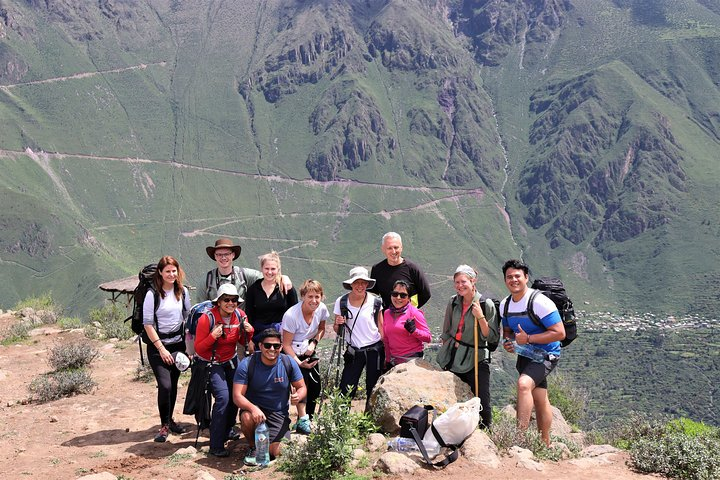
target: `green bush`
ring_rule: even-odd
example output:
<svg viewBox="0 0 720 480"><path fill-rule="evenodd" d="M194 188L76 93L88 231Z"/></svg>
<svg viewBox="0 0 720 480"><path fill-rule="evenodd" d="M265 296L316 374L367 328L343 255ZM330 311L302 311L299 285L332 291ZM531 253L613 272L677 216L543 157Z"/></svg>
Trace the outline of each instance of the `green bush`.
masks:
<svg viewBox="0 0 720 480"><path fill-rule="evenodd" d="M123 322L127 316L125 309L121 308L116 303L110 303L99 309L94 309L89 312L89 318L91 325L86 326L86 337L95 338L99 336L103 338L117 338L122 340L131 338L134 334L130 328L130 322ZM100 325L98 333L97 331L96 324Z"/></svg>
<svg viewBox="0 0 720 480"><path fill-rule="evenodd" d="M77 369L75 370L64 370L47 373L39 376L32 380L29 389L33 396L33 400L43 403L78 394L90 393L96 384L92 379L88 371L84 369Z"/></svg>
<svg viewBox="0 0 720 480"><path fill-rule="evenodd" d="M134 381L148 383L154 380L154 374L148 362L144 364L138 360L135 371Z"/></svg>
<svg viewBox="0 0 720 480"><path fill-rule="evenodd" d="M73 329L80 328L83 326L81 318L76 317L61 317L57 322L58 326L64 329Z"/></svg>
<svg viewBox="0 0 720 480"><path fill-rule="evenodd" d="M15 305L14 310L19 311L25 308L31 308L36 311L43 310L48 310L56 313L60 313L61 309L53 300L51 292L35 297L29 297L20 301Z"/></svg>
<svg viewBox="0 0 720 480"><path fill-rule="evenodd" d="M85 342L81 341L55 345L50 351L48 357L48 364L56 370L69 370L82 368L87 366L98 356L98 350L90 346Z"/></svg>
<svg viewBox="0 0 720 480"><path fill-rule="evenodd" d="M561 411L565 420L570 424L578 426L583 420L587 412L587 406L589 395L587 391L577 386L570 377L559 371L548 377L548 394L550 403Z"/></svg>
<svg viewBox="0 0 720 480"><path fill-rule="evenodd" d="M512 446L518 446L532 451L535 457L542 460L558 461L562 459L563 451L561 448L549 447L544 443L539 432L533 428L529 428L525 431L520 430L517 426L516 419L497 410L493 410L493 422L489 434L498 449L502 452L508 451ZM573 456L577 456L581 449L576 443L568 439L553 436L551 441L564 443L568 448Z"/></svg>
<svg viewBox="0 0 720 480"><path fill-rule="evenodd" d="M9 345L23 341L29 338L29 332L33 328L29 323L25 322L18 322L9 327L3 334L0 344L5 345Z"/></svg>
<svg viewBox="0 0 720 480"><path fill-rule="evenodd" d="M356 415L351 412L349 399L335 390L327 396L319 414L315 418L313 431L304 443L292 442L285 446L280 461L279 470L286 472L295 480L335 479L340 478L346 473L349 463L352 458L352 450L361 440L359 436L359 429L362 425L363 430L368 431L367 423L369 418L364 415Z"/></svg>

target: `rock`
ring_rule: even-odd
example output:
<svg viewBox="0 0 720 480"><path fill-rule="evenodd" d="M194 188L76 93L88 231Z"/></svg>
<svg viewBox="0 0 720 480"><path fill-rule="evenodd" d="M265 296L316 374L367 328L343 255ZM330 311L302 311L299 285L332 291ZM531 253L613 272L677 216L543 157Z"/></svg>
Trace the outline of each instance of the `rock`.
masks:
<svg viewBox="0 0 720 480"><path fill-rule="evenodd" d="M569 448L565 443L561 442L554 442L551 444L551 448L556 450L560 450L561 452L561 459L566 460L572 457L572 453Z"/></svg>
<svg viewBox="0 0 720 480"><path fill-rule="evenodd" d="M78 477L78 479L87 480L117 480L116 476L109 472L103 472L101 473L91 474L86 476Z"/></svg>
<svg viewBox="0 0 720 480"><path fill-rule="evenodd" d="M466 439L461 450L462 455L471 463L475 465L479 465L491 468L498 468L501 463L496 446L487 434L481 430L476 430L473 434Z"/></svg>
<svg viewBox="0 0 720 480"><path fill-rule="evenodd" d="M533 453L529 450L517 446L513 446L508 452L511 457L516 459L516 466L530 470L541 471L544 469L544 465L540 462L535 461Z"/></svg>
<svg viewBox="0 0 720 480"><path fill-rule="evenodd" d="M551 428L551 435L552 435L564 438L573 438L572 428L565 420L560 410L556 407L552 405L553 418ZM515 408L511 405L506 405L500 412L514 419L517 416ZM533 411L530 428L536 429L535 416L534 411Z"/></svg>
<svg viewBox="0 0 720 480"><path fill-rule="evenodd" d="M606 445L592 445L585 448L581 451L581 457L595 457L606 454L617 453L619 450L613 446L605 444Z"/></svg>
<svg viewBox="0 0 720 480"><path fill-rule="evenodd" d="M196 480L216 480L216 479L213 475L208 472L204 470L199 470L196 474L194 478Z"/></svg>
<svg viewBox="0 0 720 480"><path fill-rule="evenodd" d="M368 451L373 452L377 452L385 450L387 445L386 439L384 435L377 433L373 433L368 436L366 442L366 447Z"/></svg>
<svg viewBox="0 0 720 480"><path fill-rule="evenodd" d="M370 398L370 410L380 426L382 431L392 434L396 434L400 431L399 418L414 405L433 405L436 409L443 411L456 403L466 401L472 397L469 387L450 372L445 372L423 359L414 359L409 362L396 366L380 378Z"/></svg>
<svg viewBox="0 0 720 480"><path fill-rule="evenodd" d="M58 422L58 418L55 416L50 416L49 419L50 423L54 423Z"/></svg>
<svg viewBox="0 0 720 480"><path fill-rule="evenodd" d="M193 455L197 454L197 449L193 446L192 445L187 447L179 449L175 452L175 454L180 455L186 454Z"/></svg>
<svg viewBox="0 0 720 480"><path fill-rule="evenodd" d="M409 457L400 453L394 452L386 452L377 460L373 468L378 469L386 473L393 475L413 474L421 466Z"/></svg>
<svg viewBox="0 0 720 480"><path fill-rule="evenodd" d="M607 454L594 457L585 457L569 460L568 464L569 463L582 468L590 469L594 469L603 465L608 465L614 462L609 458L611 454Z"/></svg>

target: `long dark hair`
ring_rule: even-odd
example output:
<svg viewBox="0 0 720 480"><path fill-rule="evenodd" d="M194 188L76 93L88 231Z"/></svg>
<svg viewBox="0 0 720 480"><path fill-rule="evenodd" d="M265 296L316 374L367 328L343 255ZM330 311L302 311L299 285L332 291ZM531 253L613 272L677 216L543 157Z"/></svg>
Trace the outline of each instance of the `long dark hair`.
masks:
<svg viewBox="0 0 720 480"><path fill-rule="evenodd" d="M161 272L168 265L174 265L177 269L177 277L174 283L174 293L177 300L182 298L184 278L185 276L184 272L175 258L171 256L164 256L158 261L154 282L156 291L160 294L161 298L165 298L165 292L163 288L163 280Z"/></svg>

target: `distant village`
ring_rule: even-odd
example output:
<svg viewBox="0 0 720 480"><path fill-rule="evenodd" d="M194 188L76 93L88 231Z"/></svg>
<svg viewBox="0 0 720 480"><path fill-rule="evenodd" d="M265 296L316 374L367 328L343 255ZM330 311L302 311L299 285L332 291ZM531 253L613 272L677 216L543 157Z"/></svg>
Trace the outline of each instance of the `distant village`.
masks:
<svg viewBox="0 0 720 480"><path fill-rule="evenodd" d="M593 312L578 311L577 316L581 331L600 332L611 330L617 332L625 331L678 330L693 328L715 328L720 327L720 321L716 318L707 318L699 315L669 316L658 315L650 313L631 313Z"/></svg>

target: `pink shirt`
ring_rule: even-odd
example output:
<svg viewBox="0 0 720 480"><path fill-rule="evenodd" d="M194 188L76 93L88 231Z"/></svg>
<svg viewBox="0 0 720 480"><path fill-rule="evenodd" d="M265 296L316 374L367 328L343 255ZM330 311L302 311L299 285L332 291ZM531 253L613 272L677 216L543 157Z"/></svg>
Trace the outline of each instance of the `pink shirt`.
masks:
<svg viewBox="0 0 720 480"><path fill-rule="evenodd" d="M411 304L409 304L407 310L396 317L389 308L384 311L384 321L383 325L385 353L386 361L392 361L396 364L407 362L409 356L415 353L423 351L423 343L429 343L431 340L431 334L427 325L423 312ZM415 317L416 329L411 335L404 327L405 322Z"/></svg>

